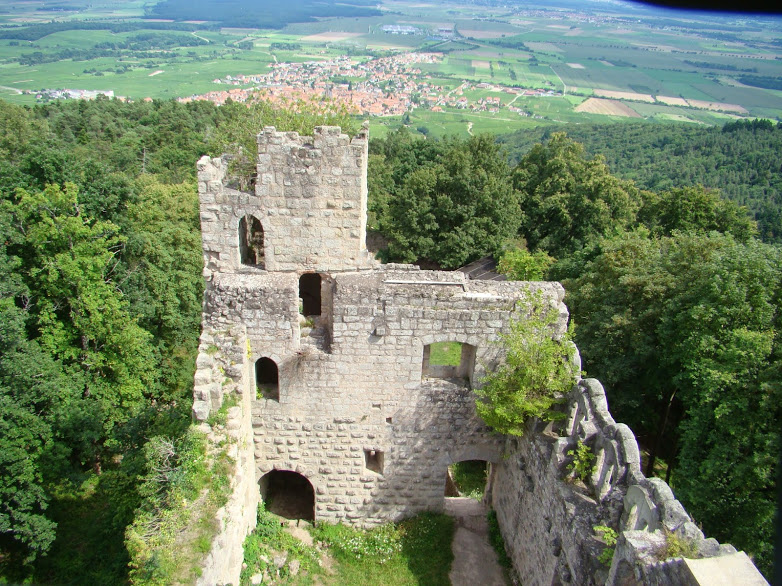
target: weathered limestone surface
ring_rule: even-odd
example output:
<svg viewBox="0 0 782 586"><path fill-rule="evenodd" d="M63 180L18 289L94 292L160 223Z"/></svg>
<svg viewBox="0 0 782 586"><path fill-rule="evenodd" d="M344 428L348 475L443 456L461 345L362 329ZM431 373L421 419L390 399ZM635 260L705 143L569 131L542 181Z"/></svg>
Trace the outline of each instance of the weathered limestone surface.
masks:
<svg viewBox="0 0 782 586"><path fill-rule="evenodd" d="M243 328L237 327L215 338L207 333L202 334L196 374L197 381L208 377L214 381L204 393L209 393L207 404L213 400L218 406L224 395L229 393L238 399L238 405L228 409L224 437L204 423L211 445L215 446L223 440L233 464L231 479L231 494L227 504L217 512L218 533L201 567L201 574L196 583L203 586L223 584L239 584L243 553L242 545L245 537L255 526L260 495L256 478L252 437L251 408L252 395L245 392L243 382L251 372L251 365L246 358L246 334ZM200 390L197 384L196 393Z"/></svg>
<svg viewBox="0 0 782 586"><path fill-rule="evenodd" d="M204 157L198 163L206 289L204 297L203 330L195 380L193 416L202 423L230 394L240 400L229 412L227 431L236 465L232 497L220 516L221 530L205 563L200 584L238 583L243 538L252 528L266 473L291 470L305 477L315 490L315 519L370 526L428 510L443 510L446 468L454 462L477 459L492 462L490 495L517 572L525 584L640 584L654 576L670 576L656 583L677 583L681 562L658 562L650 552L664 529L695 542L702 557L734 553L733 548L705 539L664 483L642 477L637 443L630 429L612 420L599 382L580 380L566 401L567 420L554 426L532 425L524 438L511 440L490 431L476 415L471 386L502 360L499 339L513 320L526 318L532 296L541 297L559 314L558 331L565 331L568 316L560 283L471 281L462 273L421 270L414 266L376 263L365 248L367 132L350 139L337 128L321 127L312 138L267 128L258 136L259 154L254 194L230 189L225 161ZM586 486L564 482L569 451L581 440L597 454L597 469ZM611 571L596 560L603 547L592 528L599 523L616 527L622 532ZM429 345L444 340L462 343L462 361L458 367L430 365Z"/></svg>
<svg viewBox="0 0 782 586"><path fill-rule="evenodd" d="M641 473L639 448L632 432L627 426L615 422L609 412L603 388L596 379L582 379L572 390L566 403L568 419L545 426L539 423L530 425L530 432L520 440L508 440L505 452L508 456L495 467L492 495L494 507L515 568L524 584L680 585L712 584L706 573L692 570L688 560L664 558L667 542L672 535L690 545L701 562L712 572L722 572L727 584L767 583L745 555L737 562L735 548L704 537L665 482L656 478L648 479ZM596 457L594 472L586 483L567 481L569 464L573 458L568 454L580 441L589 446ZM595 525L613 526L620 534L610 568L602 566L597 559L604 547L594 530ZM748 575L757 582L746 582Z"/></svg>

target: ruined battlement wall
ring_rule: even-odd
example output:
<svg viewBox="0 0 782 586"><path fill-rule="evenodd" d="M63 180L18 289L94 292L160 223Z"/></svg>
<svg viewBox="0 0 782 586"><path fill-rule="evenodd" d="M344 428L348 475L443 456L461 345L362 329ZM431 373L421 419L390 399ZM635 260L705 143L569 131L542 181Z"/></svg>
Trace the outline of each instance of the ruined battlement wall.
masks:
<svg viewBox="0 0 782 586"><path fill-rule="evenodd" d="M320 319L334 338L325 345L307 335L298 306L299 292L296 274L264 272L214 276L205 293L204 336L210 336L216 349L224 346L226 333L243 327L246 343L242 359L251 364L270 357L279 368L278 397L265 399L257 390L255 377L237 369L236 343L231 343L234 357L223 360L219 372L231 378L241 393L251 395L257 478L274 469L298 471L311 482L316 492L316 518L374 525L422 511L442 509L446 470L451 463L471 458L498 462L504 440L485 426L476 413L470 385L426 366L427 345L440 341L457 341L470 348L463 355L464 369L453 376L475 382L499 359L499 334L509 331L510 321L526 314L531 297L541 295L559 312L562 330L568 318L562 302L565 290L557 283L475 282L453 273L393 265L388 269L322 275L328 309ZM202 419L219 406L226 385L214 383L197 387L197 417ZM369 451L382 454L382 471L369 470L366 459Z"/></svg>
<svg viewBox="0 0 782 586"><path fill-rule="evenodd" d="M657 478L647 479L641 471L638 444L629 426L616 423L610 414L602 385L596 379L581 379L569 395L565 408L568 415L565 420L547 425L533 421L525 438L508 440L505 447L506 458L495 467L493 504L515 568L524 584L619 584L631 586L652 584L703 585L711 583L704 575L709 571L733 584L766 584L746 555L703 535L664 481ZM571 480L568 467L573 460L572 452L581 441L595 456L594 470L585 483ZM597 560L605 546L593 528L599 524L617 529L619 538L610 568ZM666 559L664 553L671 535L692 546L698 560Z"/></svg>

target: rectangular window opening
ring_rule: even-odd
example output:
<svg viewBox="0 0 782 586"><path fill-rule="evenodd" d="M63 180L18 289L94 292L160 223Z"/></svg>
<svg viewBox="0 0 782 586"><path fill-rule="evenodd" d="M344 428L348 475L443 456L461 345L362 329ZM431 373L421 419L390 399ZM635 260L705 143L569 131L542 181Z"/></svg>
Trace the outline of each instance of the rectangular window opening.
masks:
<svg viewBox="0 0 782 586"><path fill-rule="evenodd" d="M376 450L364 450L365 456L365 462L366 468L379 474L383 474L384 454L382 451Z"/></svg>

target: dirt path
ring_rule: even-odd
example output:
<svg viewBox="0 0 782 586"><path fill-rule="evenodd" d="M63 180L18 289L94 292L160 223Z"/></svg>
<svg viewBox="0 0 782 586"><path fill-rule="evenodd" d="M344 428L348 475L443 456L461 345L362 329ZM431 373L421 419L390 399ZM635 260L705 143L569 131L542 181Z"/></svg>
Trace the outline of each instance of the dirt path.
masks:
<svg viewBox="0 0 782 586"><path fill-rule="evenodd" d="M496 554L489 543L488 534L487 509L482 503L469 498L445 498L445 512L455 518L456 530L452 546L454 555L454 559L449 577L453 586L507 586L505 575L497 560Z"/></svg>

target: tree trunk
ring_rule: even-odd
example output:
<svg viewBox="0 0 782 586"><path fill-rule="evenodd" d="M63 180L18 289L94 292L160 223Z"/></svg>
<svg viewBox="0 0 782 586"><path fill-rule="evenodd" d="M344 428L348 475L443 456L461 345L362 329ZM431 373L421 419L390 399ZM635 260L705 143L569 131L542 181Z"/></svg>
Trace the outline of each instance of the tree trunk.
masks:
<svg viewBox="0 0 782 586"><path fill-rule="evenodd" d="M657 455L661 446L668 420L671 408L676 394L676 389L671 394L665 408L663 418L656 437L655 442L647 463L647 469L645 473L647 477L653 476L654 467Z"/></svg>

